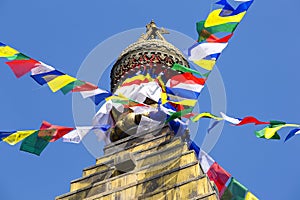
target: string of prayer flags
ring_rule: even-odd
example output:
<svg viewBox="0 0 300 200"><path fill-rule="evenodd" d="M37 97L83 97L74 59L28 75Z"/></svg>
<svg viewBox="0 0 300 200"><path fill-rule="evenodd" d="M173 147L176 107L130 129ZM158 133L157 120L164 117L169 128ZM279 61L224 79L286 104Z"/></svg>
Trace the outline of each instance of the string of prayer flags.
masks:
<svg viewBox="0 0 300 200"><path fill-rule="evenodd" d="M246 12L252 4L253 0L246 1L234 0L239 4L235 10L226 0L220 0L214 4L223 6L222 8L218 8L214 10L210 13L205 21L201 21L196 24L198 35L199 33L198 43L189 48L188 52L189 60L193 61L195 64L204 69L210 71L212 70L219 56L227 46L229 41L232 37L233 33L236 29L239 23L243 18L245 16ZM220 34L223 37L219 37Z"/></svg>
<svg viewBox="0 0 300 200"><path fill-rule="evenodd" d="M17 78L19 78L30 72L31 72L31 76L38 84L42 85L47 84L52 92L62 91L63 94L66 94L70 92L84 92L93 91L100 88L92 84L82 81L75 78L57 70L54 68L40 61L38 61L27 56L14 49L13 48L2 43L0 43L0 57L6 58L8 60L6 63L11 69ZM95 95L88 96L93 100L96 105L100 104L105 98L111 95L108 91L104 93L95 93Z"/></svg>
<svg viewBox="0 0 300 200"><path fill-rule="evenodd" d="M196 155L198 155L198 160L199 158L200 165L204 173L208 176L210 180L214 182L219 192L219 196L221 200L241 199L252 200L257 200L258 198L254 196L251 192L249 192L247 188L237 181L235 178L231 177L231 174L229 173L225 170L210 156L204 151L203 150L199 148L197 144L190 140L188 143L192 145L188 145L190 150L194 150Z"/></svg>

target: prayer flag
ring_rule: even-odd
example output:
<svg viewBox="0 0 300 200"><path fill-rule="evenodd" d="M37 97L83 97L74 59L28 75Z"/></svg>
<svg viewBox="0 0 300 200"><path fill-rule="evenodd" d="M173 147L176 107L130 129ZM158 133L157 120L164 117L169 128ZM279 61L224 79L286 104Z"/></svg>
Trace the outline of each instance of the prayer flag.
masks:
<svg viewBox="0 0 300 200"><path fill-rule="evenodd" d="M247 124L254 123L255 125L259 125L270 124L270 122L264 122L260 121L255 118L251 116L247 117L244 118L244 120L243 118L239 124L236 124L236 126L241 126Z"/></svg>
<svg viewBox="0 0 300 200"><path fill-rule="evenodd" d="M182 72L189 73L197 74L201 75L201 73L197 71L187 67L183 66L179 64L175 63L172 68L174 70Z"/></svg>
<svg viewBox="0 0 300 200"><path fill-rule="evenodd" d="M33 68L31 71L31 75L34 76L32 75L44 74L48 72L55 71L55 68L52 67L40 61L39 60L39 64L36 65L36 68ZM62 72L61 74L63 74ZM48 75L47 73L46 75Z"/></svg>
<svg viewBox="0 0 300 200"><path fill-rule="evenodd" d="M259 200L257 197L250 192L249 191L246 195L245 200Z"/></svg>
<svg viewBox="0 0 300 200"><path fill-rule="evenodd" d="M204 25L205 28L208 27L224 24L234 22L240 22L242 20L246 13L246 11L245 11L233 16L221 16L223 9L217 9L213 11L212 11L207 18Z"/></svg>
<svg viewBox="0 0 300 200"><path fill-rule="evenodd" d="M38 61L31 59L27 60L15 60L7 62L6 63L11 69L17 78L19 78L29 72L39 64L41 64Z"/></svg>
<svg viewBox="0 0 300 200"><path fill-rule="evenodd" d="M87 82L83 82L86 84L80 85L79 85L72 90L72 92L77 92L90 91L98 89L98 88L97 86Z"/></svg>
<svg viewBox="0 0 300 200"><path fill-rule="evenodd" d="M208 176L211 181L214 181L219 191L220 193L224 187L226 183L231 176L228 172L223 169L219 164L215 162L210 168L207 173Z"/></svg>
<svg viewBox="0 0 300 200"><path fill-rule="evenodd" d="M77 79L68 75L62 75L60 76L59 76L47 83L50 88L53 91L51 92L56 92L64 87L70 83L71 83L77 80Z"/></svg>
<svg viewBox="0 0 300 200"><path fill-rule="evenodd" d="M43 73L36 72L31 75L31 76L38 84L43 85L47 83L47 81L50 81L59 76L61 76L65 74L57 70L51 70L51 71Z"/></svg>
<svg viewBox="0 0 300 200"><path fill-rule="evenodd" d="M76 129L63 136L63 142L72 143L76 143L76 144L80 143L83 139L93 128L93 127L89 126L91 127L76 127Z"/></svg>
<svg viewBox="0 0 300 200"><path fill-rule="evenodd" d="M222 112L220 113L223 119L228 122L236 125L240 123L242 121L240 119L234 118L228 116Z"/></svg>
<svg viewBox="0 0 300 200"><path fill-rule="evenodd" d="M211 71L215 65L216 61L217 60L211 60L202 59L198 60L193 60L194 63L200 67L207 70Z"/></svg>
<svg viewBox="0 0 300 200"><path fill-rule="evenodd" d="M80 86L85 84L85 82L79 80L75 80L77 81L72 82L60 89L65 95L71 91L73 91L73 89L79 86L80 88Z"/></svg>
<svg viewBox="0 0 300 200"><path fill-rule="evenodd" d="M18 132L16 131L8 131L10 132L5 131L1 131L0 134L0 139L2 142L2 139L7 137L13 134L14 133Z"/></svg>
<svg viewBox="0 0 300 200"><path fill-rule="evenodd" d="M4 141L11 145L15 145L26 138L33 134L34 133L39 131L35 130L27 130L25 131L18 131L15 133L3 139L3 141Z"/></svg>
<svg viewBox="0 0 300 200"><path fill-rule="evenodd" d="M226 196L228 196L228 193L230 193L231 199L242 200L244 200L248 189L240 183L234 178L232 177L230 182L228 186L221 199L227 199Z"/></svg>
<svg viewBox="0 0 300 200"><path fill-rule="evenodd" d="M300 134L300 129L295 129L291 131L290 132L287 137L286 136L285 142L292 138L293 137L299 134Z"/></svg>
<svg viewBox="0 0 300 200"><path fill-rule="evenodd" d="M211 157L204 151L201 149L199 157L200 164L202 168L204 173L207 173L212 165L215 163L215 160Z"/></svg>
<svg viewBox="0 0 300 200"><path fill-rule="evenodd" d="M50 141L46 140L43 138L38 137L38 131L36 131L36 132L28 137L24 140L23 141L21 145L20 150L26 152L34 154L39 156L44 149L45 149L49 142Z"/></svg>
<svg viewBox="0 0 300 200"><path fill-rule="evenodd" d="M0 57L5 57L5 58L14 56L14 55L19 53L18 51L8 46L2 46L1 44L0 49Z"/></svg>
<svg viewBox="0 0 300 200"><path fill-rule="evenodd" d="M53 129L57 130L55 132L51 132L51 135L47 135L51 137L49 141L52 142L53 142L59 139L71 131L75 129L74 128L59 126L50 124L49 122L43 121L42 126L41 124L40 130L49 130Z"/></svg>
<svg viewBox="0 0 300 200"><path fill-rule="evenodd" d="M178 112L176 112L172 114L171 115L166 122L167 123L168 123L173 120L184 116L191 113L193 109L194 108L189 108Z"/></svg>
<svg viewBox="0 0 300 200"><path fill-rule="evenodd" d="M220 53L225 49L228 44L229 43L200 43L194 46L189 49L189 60L193 61L197 61L203 59L208 56L212 54L215 54Z"/></svg>
<svg viewBox="0 0 300 200"><path fill-rule="evenodd" d="M219 121L223 120L223 119L211 114L212 113L205 112L200 114L199 114L191 118L193 119L190 119L194 122L196 122L200 120L202 118L209 118L214 119Z"/></svg>
<svg viewBox="0 0 300 200"><path fill-rule="evenodd" d="M97 89L89 91L84 91L80 92L82 96L84 99L87 98L95 96L99 94L109 94L111 93L105 90L103 90L99 88L97 88Z"/></svg>

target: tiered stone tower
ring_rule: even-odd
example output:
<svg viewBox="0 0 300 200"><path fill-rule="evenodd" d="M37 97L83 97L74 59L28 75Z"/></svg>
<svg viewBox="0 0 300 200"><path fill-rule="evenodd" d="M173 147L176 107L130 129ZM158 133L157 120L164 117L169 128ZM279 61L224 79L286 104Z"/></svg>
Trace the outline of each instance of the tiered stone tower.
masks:
<svg viewBox="0 0 300 200"><path fill-rule="evenodd" d="M176 200L194 199L217 200L218 196L215 188L201 168L195 152L190 150L186 141L188 133L181 137L175 136L166 124L165 127L150 131L132 135L122 134L117 131L113 131L111 135L112 143L108 145L104 148L104 156L97 159L96 165L84 169L82 177L71 182L71 187L70 192L56 198L58 200L145 200L157 200L161 199ZM163 34L169 33L164 29L158 29L153 21L147 25L147 33L141 37L138 41L127 48L120 56L113 68L111 74L111 87L113 92L118 84L127 77L124 76L128 71L141 65L162 65L170 68L175 62L189 67L188 63L180 51L164 39ZM120 130L125 130L125 128L130 128L130 124L135 122L137 118L130 115L124 115L128 123L122 123ZM117 120L124 120L124 118Z"/></svg>

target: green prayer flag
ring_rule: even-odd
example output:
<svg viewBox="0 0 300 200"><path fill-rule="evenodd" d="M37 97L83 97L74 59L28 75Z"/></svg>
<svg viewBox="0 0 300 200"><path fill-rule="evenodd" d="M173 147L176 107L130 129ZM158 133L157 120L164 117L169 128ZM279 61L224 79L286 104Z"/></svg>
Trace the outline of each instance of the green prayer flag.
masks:
<svg viewBox="0 0 300 200"><path fill-rule="evenodd" d="M229 189L227 187L224 193L220 199L223 200L232 200L233 199L233 195Z"/></svg>
<svg viewBox="0 0 300 200"><path fill-rule="evenodd" d="M239 23L233 22L235 23L228 23L214 26L205 28L204 26L205 22L206 21L199 21L201 22L197 22L196 27L197 25L197 31L199 35L199 40L197 41L201 42L205 40L211 36L212 34L219 33L233 33L236 28L237 27Z"/></svg>
<svg viewBox="0 0 300 200"><path fill-rule="evenodd" d="M42 138L38 136L38 130L37 132L28 137L24 140L23 141L21 145L20 150L26 152L34 154L39 156L46 147L50 141L48 140L52 138Z"/></svg>
<svg viewBox="0 0 300 200"><path fill-rule="evenodd" d="M63 93L65 95L75 88L79 86L81 86L87 83L84 82L79 80L77 80L73 82L68 84L68 85L65 86L61 89L60 89Z"/></svg>
<svg viewBox="0 0 300 200"><path fill-rule="evenodd" d="M166 123L168 123L173 120L184 116L189 114L193 111L193 107L191 108L190 108L174 113L167 119Z"/></svg>
<svg viewBox="0 0 300 200"><path fill-rule="evenodd" d="M230 199L239 200L244 200L247 192L248 190L247 188L240 183L234 178L231 178L231 180L227 188L231 193L232 194L232 198Z"/></svg>
<svg viewBox="0 0 300 200"><path fill-rule="evenodd" d="M183 66L179 64L175 63L172 68L173 70L177 70L178 71L190 73L197 74L201 75L201 73L197 71L187 67Z"/></svg>
<svg viewBox="0 0 300 200"><path fill-rule="evenodd" d="M277 121L270 121L270 128L272 128L278 126L285 125L286 123L287 122Z"/></svg>
<svg viewBox="0 0 300 200"><path fill-rule="evenodd" d="M267 127L259 131L256 131L255 133L257 138L262 138L266 139L265 136L265 130L269 127ZM274 136L271 138L270 139L276 140L280 140L281 139L280 135L276 132Z"/></svg>

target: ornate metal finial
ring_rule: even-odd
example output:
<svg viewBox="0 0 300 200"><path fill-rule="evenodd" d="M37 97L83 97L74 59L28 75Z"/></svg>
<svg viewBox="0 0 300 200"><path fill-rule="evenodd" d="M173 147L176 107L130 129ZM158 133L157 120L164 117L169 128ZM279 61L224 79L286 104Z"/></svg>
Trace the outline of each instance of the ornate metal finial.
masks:
<svg viewBox="0 0 300 200"><path fill-rule="evenodd" d="M170 34L170 32L164 28L162 27L163 28L158 28L155 22L154 23L154 19L153 21L152 19L150 23L146 25L147 31L145 35L144 33L138 41L144 40L159 39L165 41L167 40L163 37L163 34Z"/></svg>

